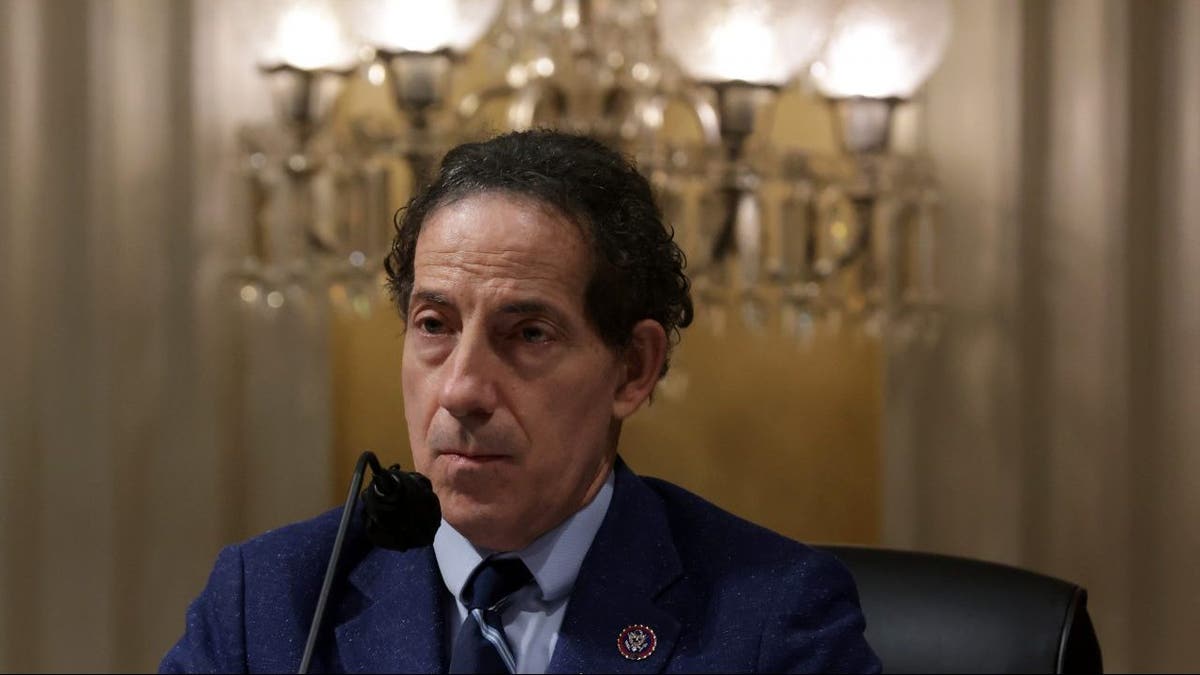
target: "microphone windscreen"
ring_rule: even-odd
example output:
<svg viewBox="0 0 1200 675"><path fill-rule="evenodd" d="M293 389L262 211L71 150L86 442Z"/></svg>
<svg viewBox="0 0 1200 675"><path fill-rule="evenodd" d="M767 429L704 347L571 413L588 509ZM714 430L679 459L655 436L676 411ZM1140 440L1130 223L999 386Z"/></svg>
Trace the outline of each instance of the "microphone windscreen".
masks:
<svg viewBox="0 0 1200 675"><path fill-rule="evenodd" d="M401 551L430 545L441 522L440 504L428 478L418 473L402 471L398 465L394 465L385 473L375 475L371 483L363 492L365 529L371 542L383 548Z"/></svg>

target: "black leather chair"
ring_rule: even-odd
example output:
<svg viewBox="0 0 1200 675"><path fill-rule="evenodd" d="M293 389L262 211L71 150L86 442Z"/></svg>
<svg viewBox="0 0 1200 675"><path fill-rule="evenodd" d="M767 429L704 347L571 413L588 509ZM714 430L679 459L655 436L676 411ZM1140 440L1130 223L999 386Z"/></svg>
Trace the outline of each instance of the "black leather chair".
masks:
<svg viewBox="0 0 1200 675"><path fill-rule="evenodd" d="M1086 591L1075 584L1010 566L935 554L844 546L824 546L846 564L855 576L867 624L866 637L881 659L885 673L1051 673L1102 673L1101 650L1086 607Z"/></svg>

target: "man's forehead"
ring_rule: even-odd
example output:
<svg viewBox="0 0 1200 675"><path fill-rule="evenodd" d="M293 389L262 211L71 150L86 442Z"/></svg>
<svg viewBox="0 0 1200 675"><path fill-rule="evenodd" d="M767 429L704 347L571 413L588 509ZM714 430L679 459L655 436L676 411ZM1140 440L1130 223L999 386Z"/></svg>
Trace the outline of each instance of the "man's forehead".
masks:
<svg viewBox="0 0 1200 675"><path fill-rule="evenodd" d="M414 263L416 270L439 274L463 270L484 276L495 274L517 278L576 278L588 265L590 254L579 227L552 208L502 194L484 193L453 202L434 211L427 220L417 240Z"/></svg>
<svg viewBox="0 0 1200 675"><path fill-rule="evenodd" d="M485 193L449 204L431 214L418 240L414 262L412 302L453 306L463 310L470 306L492 313L529 314L561 314L581 311L590 271L590 252L576 226L555 211L503 195Z"/></svg>
<svg viewBox="0 0 1200 675"><path fill-rule="evenodd" d="M414 290L423 289L443 295L471 290L508 296L541 295L546 292L574 296L586 285L585 261L564 251L545 250L544 246L523 242L504 248L473 245L469 243L453 246L443 246L445 242L431 241L429 247L418 249L414 262Z"/></svg>

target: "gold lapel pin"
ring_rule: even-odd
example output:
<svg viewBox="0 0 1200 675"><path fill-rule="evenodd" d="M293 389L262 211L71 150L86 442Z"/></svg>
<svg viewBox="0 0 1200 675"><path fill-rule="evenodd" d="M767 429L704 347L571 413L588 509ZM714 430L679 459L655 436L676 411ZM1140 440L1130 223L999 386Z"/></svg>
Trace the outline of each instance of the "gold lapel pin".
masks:
<svg viewBox="0 0 1200 675"><path fill-rule="evenodd" d="M637 661L645 659L652 655L657 645L657 639L655 633L650 627L639 624L635 624L625 627L619 634L617 640L617 647L622 656L627 659Z"/></svg>

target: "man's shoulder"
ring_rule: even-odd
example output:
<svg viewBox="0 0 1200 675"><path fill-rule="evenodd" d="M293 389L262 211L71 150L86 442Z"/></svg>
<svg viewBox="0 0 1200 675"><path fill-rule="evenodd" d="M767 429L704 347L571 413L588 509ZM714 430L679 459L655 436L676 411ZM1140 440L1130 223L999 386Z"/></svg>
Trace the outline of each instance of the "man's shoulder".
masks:
<svg viewBox="0 0 1200 675"><path fill-rule="evenodd" d="M242 542L242 547L257 549L270 549L280 547L293 546L298 543L318 541L335 536L343 509L339 506L309 518L264 531Z"/></svg>
<svg viewBox="0 0 1200 675"><path fill-rule="evenodd" d="M331 552L342 513L342 507L337 507L311 518L269 530L235 545L249 574L259 567L269 568L272 574L292 572L301 573L322 572Z"/></svg>
<svg viewBox="0 0 1200 675"><path fill-rule="evenodd" d="M684 488L656 478L640 478L660 504L681 569L677 583L660 599L664 604L682 608L679 619L720 648L677 657L679 670L707 670L719 662L725 671L794 672L879 672L879 662L863 638L864 624L854 581L848 569L832 554L794 540L736 516Z"/></svg>

